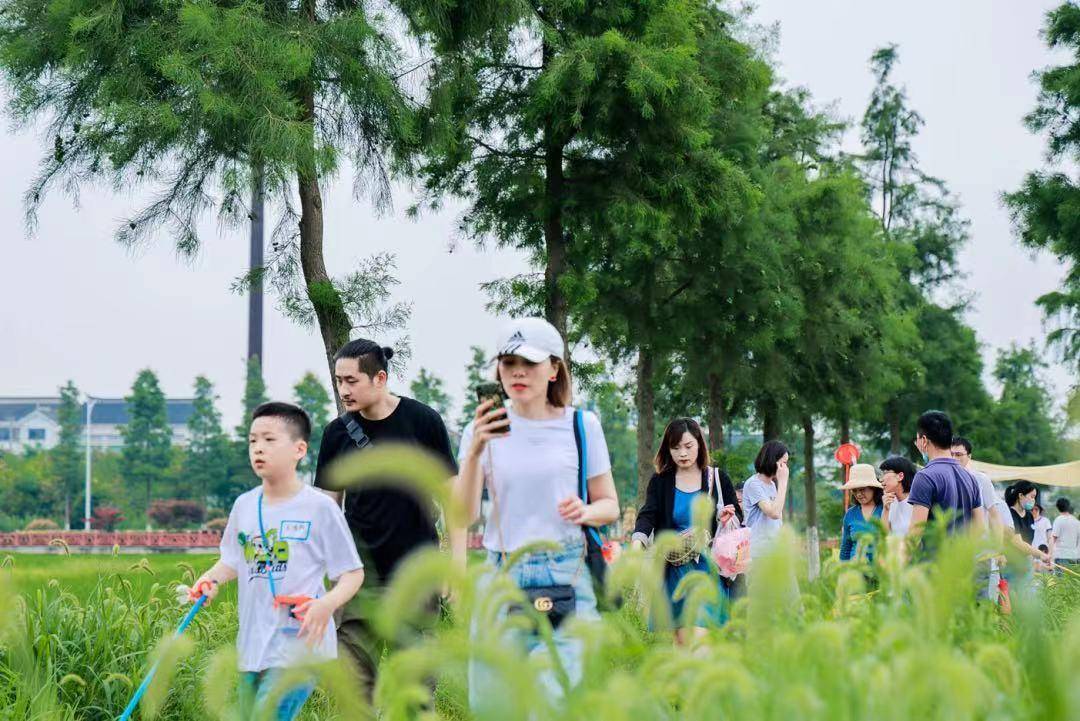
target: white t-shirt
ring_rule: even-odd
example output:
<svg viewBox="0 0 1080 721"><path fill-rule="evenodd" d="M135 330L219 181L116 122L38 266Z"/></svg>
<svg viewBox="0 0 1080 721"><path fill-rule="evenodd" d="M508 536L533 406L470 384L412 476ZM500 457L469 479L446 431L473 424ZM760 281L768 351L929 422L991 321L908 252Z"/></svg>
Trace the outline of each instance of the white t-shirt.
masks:
<svg viewBox="0 0 1080 721"><path fill-rule="evenodd" d="M1080 561L1080 521L1073 515L1060 514L1054 521L1052 525L1052 533L1056 539L1056 543L1054 551L1054 560Z"/></svg>
<svg viewBox="0 0 1080 721"><path fill-rule="evenodd" d="M1034 533L1032 545L1034 548L1038 549L1040 545L1049 545L1049 534L1053 527L1051 522L1046 516L1041 515L1039 519L1033 523L1033 527Z"/></svg>
<svg viewBox="0 0 1080 721"><path fill-rule="evenodd" d="M889 517L890 534L896 536L906 536L910 527L913 506L906 499L902 500L898 499L891 504L888 511Z"/></svg>
<svg viewBox="0 0 1080 721"><path fill-rule="evenodd" d="M346 572L362 568L352 535L341 510L327 495L309 486L305 486L291 498L274 504L262 503L263 522L267 538L263 539L259 529L258 507L263 488L256 488L241 495L234 504L220 545L221 560L238 572L239 627L237 642L240 671L255 672L294 665L306 655L328 659L336 658L336 629L331 619L321 642L311 649L296 634L300 623L284 608L274 609L268 573L273 573L274 589L278 595L302 595L317 598L325 594L325 577L335 580Z"/></svg>
<svg viewBox="0 0 1080 721"><path fill-rule="evenodd" d="M988 475L980 471L973 471L966 469L973 475L976 480L980 493L980 502L981 506L987 514L985 523L988 523L989 513L993 507L997 499L997 495L991 480Z"/></svg>
<svg viewBox="0 0 1080 721"><path fill-rule="evenodd" d="M762 511L758 505L761 500L773 501L777 496L778 491L774 481L763 479L756 473L744 482L742 493L742 502L746 527L751 528L751 547L763 548L778 534L782 524L782 519L771 518Z"/></svg>
<svg viewBox="0 0 1080 721"><path fill-rule="evenodd" d="M567 498L579 496L579 466L573 426L575 409L567 407L559 418L551 419L526 419L508 409L511 429L508 435L491 440L482 457L481 466L492 503L491 516L485 525L483 544L488 550L511 552L537 541L583 542L582 526L565 521L558 513L558 504ZM611 463L602 428L596 414L586 411L583 415L587 453L585 464L587 477L592 478L611 470ZM459 459L462 464L472 442L473 428L471 424L464 429L460 444Z"/></svg>

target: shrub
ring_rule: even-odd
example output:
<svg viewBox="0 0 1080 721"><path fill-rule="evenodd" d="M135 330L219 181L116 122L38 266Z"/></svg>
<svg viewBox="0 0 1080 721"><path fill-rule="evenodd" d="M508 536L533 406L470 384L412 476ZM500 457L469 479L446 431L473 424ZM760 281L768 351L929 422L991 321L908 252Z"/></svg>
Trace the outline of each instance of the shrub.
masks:
<svg viewBox="0 0 1080 721"><path fill-rule="evenodd" d="M92 516L92 528L110 532L116 530L116 527L125 520L123 513L118 507L107 506L99 506L94 509Z"/></svg>
<svg viewBox="0 0 1080 721"><path fill-rule="evenodd" d="M59 527L57 523L51 519L45 518L37 518L30 521L25 528L26 531L52 531L59 530Z"/></svg>
<svg viewBox="0 0 1080 721"><path fill-rule="evenodd" d="M171 530L177 530L202 523L205 517L206 510L204 505L196 501L175 499L177 500L161 500L152 502L149 511L150 518L158 525Z"/></svg>
<svg viewBox="0 0 1080 721"><path fill-rule="evenodd" d="M208 531L212 531L216 533L223 533L226 527L228 520L226 516L220 516L209 520L206 524L206 528Z"/></svg>

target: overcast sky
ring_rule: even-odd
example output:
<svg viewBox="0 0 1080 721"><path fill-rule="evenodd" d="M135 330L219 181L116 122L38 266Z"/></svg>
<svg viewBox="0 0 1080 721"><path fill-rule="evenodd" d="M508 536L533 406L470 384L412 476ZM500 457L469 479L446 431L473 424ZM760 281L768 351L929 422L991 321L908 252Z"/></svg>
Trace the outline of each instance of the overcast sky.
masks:
<svg viewBox="0 0 1080 721"><path fill-rule="evenodd" d="M1034 298L1056 287L1063 273L1053 257L1032 257L1016 245L998 195L1017 186L1024 172L1041 164L1043 144L1022 126L1022 116L1034 106L1035 90L1029 74L1052 60L1038 36L1045 12L1058 3L1045 0L910 0L901 4L879 0L761 0L755 16L760 23L780 23L777 59L789 84L807 86L819 104L833 103L841 117L859 119L873 84L866 62L875 48L894 41L901 49L896 75L927 124L914 146L926 171L947 181L971 222L972 241L961 256L967 288L976 293L970 318L990 364L996 350L1013 342L1043 341L1044 329ZM101 396L124 396L139 368L154 368L169 396L190 396L194 375L207 374L216 384L227 423L238 420L246 349L246 300L229 292L230 283L247 265L246 233L222 233L207 223L203 251L194 263L178 261L166 237L134 256L110 240L117 222L137 207L139 199L86 188L78 209L61 193L51 196L42 209L37 235L26 239L22 224L22 195L35 171L43 141L36 133L5 127L0 141L6 172L0 179L0 217L5 221L0 279L6 301L0 307L0 395L50 395L69 377L85 392ZM422 364L444 378L459 403L471 343L491 348L500 322L485 311L480 283L526 270L524 260L508 252L477 252L465 242L450 250L459 207L415 221L404 218L409 189L401 188L395 210L379 218L366 203L353 201L349 179L341 178L325 189L327 266L334 272L345 272L356 260L385 249L398 254L399 297L415 304L409 329L414 353L402 388ZM270 394L291 397L293 384L306 371L325 372L318 335L283 318L268 297L264 368ZM1074 381L1060 365L1049 373L1059 395Z"/></svg>

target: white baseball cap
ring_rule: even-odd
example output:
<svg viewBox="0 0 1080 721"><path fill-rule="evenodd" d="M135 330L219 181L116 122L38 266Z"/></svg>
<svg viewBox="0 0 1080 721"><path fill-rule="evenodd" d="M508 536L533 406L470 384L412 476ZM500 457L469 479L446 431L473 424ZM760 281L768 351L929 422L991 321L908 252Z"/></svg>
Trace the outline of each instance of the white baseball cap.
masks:
<svg viewBox="0 0 1080 721"><path fill-rule="evenodd" d="M564 343L562 337L554 326L543 318L532 317L516 319L505 326L499 336L497 356L519 355L532 363L538 363L553 356L564 360Z"/></svg>

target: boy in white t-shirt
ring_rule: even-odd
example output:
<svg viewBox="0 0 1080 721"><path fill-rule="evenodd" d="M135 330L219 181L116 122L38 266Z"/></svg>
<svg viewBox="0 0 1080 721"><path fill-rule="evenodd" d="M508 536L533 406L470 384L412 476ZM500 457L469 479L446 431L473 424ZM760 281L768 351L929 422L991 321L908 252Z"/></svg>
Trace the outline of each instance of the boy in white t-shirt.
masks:
<svg viewBox="0 0 1080 721"><path fill-rule="evenodd" d="M204 594L209 602L217 595L220 584L238 578L239 620L237 647L245 686L254 693L256 706L263 704L281 671L307 658L336 659L337 641L332 614L356 594L364 580L363 568L342 511L331 499L297 478L296 466L305 456L312 423L303 409L287 403L273 402L263 404L253 411L249 439L249 459L256 475L262 479L262 485L243 494L235 502L222 538L219 561L196 582L191 592L193 600ZM291 687L278 701L271 718L281 721L294 720L314 688L313 683ZM331 591L326 590L324 578L338 581Z"/></svg>

